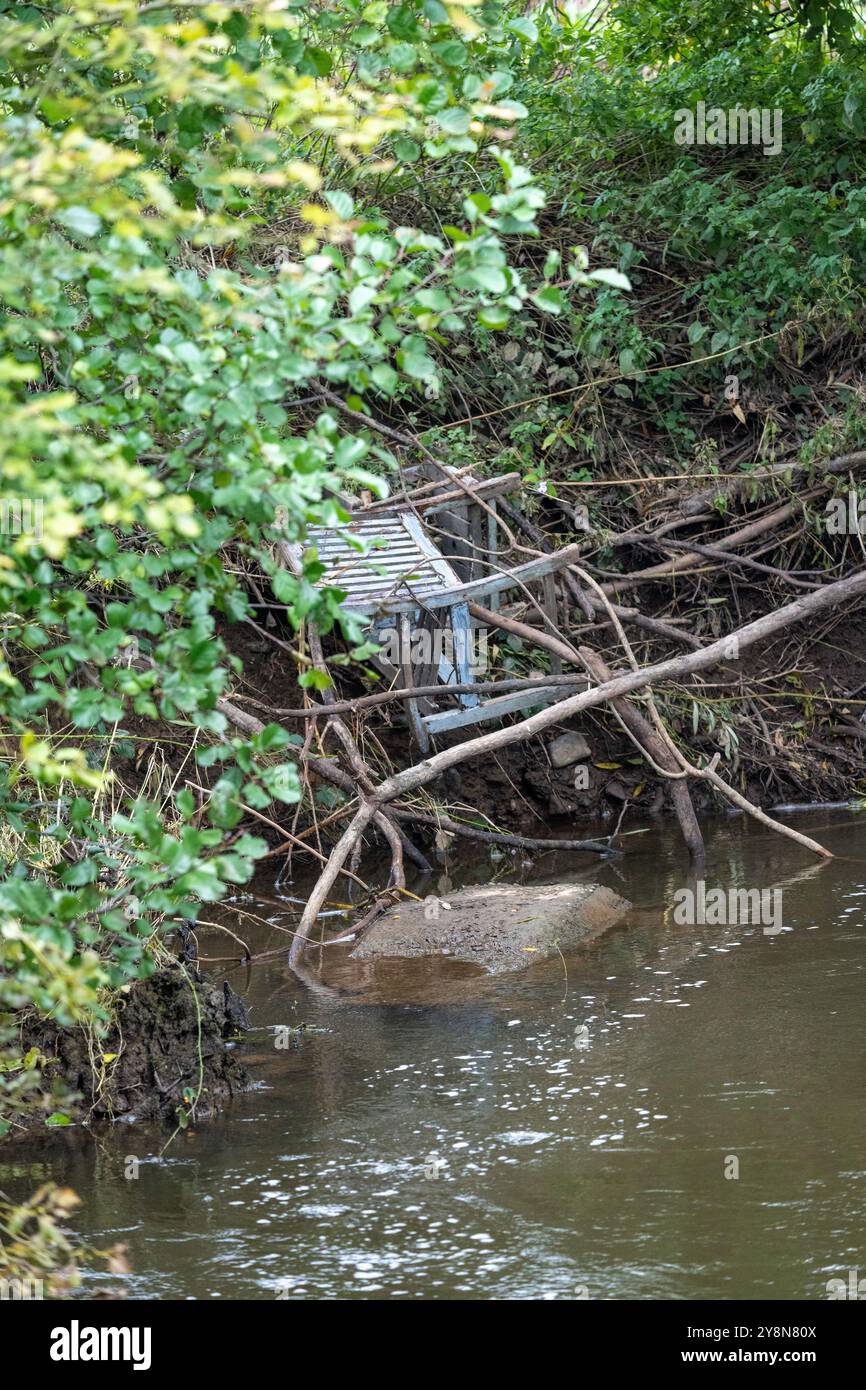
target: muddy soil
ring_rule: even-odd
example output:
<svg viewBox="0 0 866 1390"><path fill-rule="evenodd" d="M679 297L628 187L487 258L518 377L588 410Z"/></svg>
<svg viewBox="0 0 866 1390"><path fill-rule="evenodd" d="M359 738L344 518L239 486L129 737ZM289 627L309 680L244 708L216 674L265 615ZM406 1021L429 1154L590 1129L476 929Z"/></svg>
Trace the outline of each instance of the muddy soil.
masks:
<svg viewBox="0 0 866 1390"><path fill-rule="evenodd" d="M193 1119L209 1119L231 1096L247 1087L249 1079L234 1044L241 1037L245 1011L231 988L204 981L194 982L191 975L177 967L167 967L120 993L116 1022L107 1036L99 1038L85 1028L63 1029L44 1019L24 1027L24 1047L36 1047L50 1060L45 1072L49 1084L55 1076L79 1095L78 1113L81 1119L147 1120L176 1124L182 1111Z"/></svg>

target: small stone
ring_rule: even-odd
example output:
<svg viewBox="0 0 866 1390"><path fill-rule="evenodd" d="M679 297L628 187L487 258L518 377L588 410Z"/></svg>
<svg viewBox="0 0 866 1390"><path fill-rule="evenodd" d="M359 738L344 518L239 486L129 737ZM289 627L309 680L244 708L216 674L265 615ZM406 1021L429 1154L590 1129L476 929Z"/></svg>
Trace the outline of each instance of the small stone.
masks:
<svg viewBox="0 0 866 1390"><path fill-rule="evenodd" d="M566 732L555 739L548 745L548 752L553 768L563 768L588 759L592 753L585 737L577 732Z"/></svg>

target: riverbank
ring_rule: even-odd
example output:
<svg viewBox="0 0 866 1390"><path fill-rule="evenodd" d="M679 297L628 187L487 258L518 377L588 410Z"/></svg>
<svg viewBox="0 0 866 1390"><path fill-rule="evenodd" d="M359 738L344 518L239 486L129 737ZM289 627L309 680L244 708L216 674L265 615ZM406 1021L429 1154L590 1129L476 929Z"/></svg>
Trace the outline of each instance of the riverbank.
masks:
<svg viewBox="0 0 866 1390"><path fill-rule="evenodd" d="M153 1122L180 1128L214 1117L229 1099L249 1086L249 1077L236 1046L249 1024L244 1005L226 981L222 986L198 977L195 968L178 964L157 969L150 977L115 993L107 1002L110 1021L100 1029L95 1023L62 1028L50 1020L26 1016L21 1024L20 1043L22 1056L35 1052L41 1080L39 1094L31 1097L27 1111L16 1117L15 1129L48 1123L55 1095L63 1093L65 1117L90 1125L100 1121Z"/></svg>

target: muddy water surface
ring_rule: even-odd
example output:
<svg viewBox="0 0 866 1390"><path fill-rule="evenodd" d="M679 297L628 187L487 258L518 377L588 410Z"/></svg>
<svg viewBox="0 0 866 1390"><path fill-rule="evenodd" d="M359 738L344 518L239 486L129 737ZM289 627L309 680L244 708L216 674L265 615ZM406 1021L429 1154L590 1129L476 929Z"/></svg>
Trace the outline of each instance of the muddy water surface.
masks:
<svg viewBox="0 0 866 1390"><path fill-rule="evenodd" d="M829 845L839 857L822 868L796 847L734 817L708 826L708 885L783 888L783 931L767 935L761 925L681 926L672 919L673 892L690 881L674 829L628 839L628 855L588 871L637 905L628 922L589 947L514 974L479 980L472 968L409 962L357 966L337 947L328 959L327 990L297 983L280 954L251 969L213 965L245 997L255 1026L247 1050L256 1086L216 1122L179 1136L160 1161L164 1136L137 1124L57 1132L0 1154L0 1187L23 1196L45 1176L76 1188L85 1203L76 1227L97 1245L125 1241L134 1270L129 1292L144 1298L671 1298L820 1299L828 1281L866 1263L866 817L818 810L789 820ZM586 871L589 856L543 857L530 866L511 861L448 867L452 884L495 876L511 881L548 881ZM228 912L224 919L258 951L284 943L274 925L292 926L298 908L274 901L272 885L236 904L273 924L263 926ZM281 1028L307 1026L299 1048L276 1048ZM225 954L229 939L217 935L202 941L202 954ZM419 891L453 891L434 880Z"/></svg>

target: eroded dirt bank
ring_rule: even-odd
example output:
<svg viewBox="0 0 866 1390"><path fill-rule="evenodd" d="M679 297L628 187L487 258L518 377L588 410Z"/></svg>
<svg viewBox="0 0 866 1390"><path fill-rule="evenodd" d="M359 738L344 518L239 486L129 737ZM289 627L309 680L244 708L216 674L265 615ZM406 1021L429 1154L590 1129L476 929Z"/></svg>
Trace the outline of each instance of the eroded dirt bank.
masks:
<svg viewBox="0 0 866 1390"><path fill-rule="evenodd" d="M170 965L118 995L116 1018L108 1033L100 1038L86 1028L60 1028L47 1019L29 1023L23 1028L23 1048L37 1047L48 1061L43 1073L47 1085L56 1079L78 1094L77 1115L79 1119L156 1120L171 1124L212 1117L232 1095L247 1087L249 1079L234 1043L241 1037L246 1013L239 998L229 987L203 980L197 983L188 971Z"/></svg>

